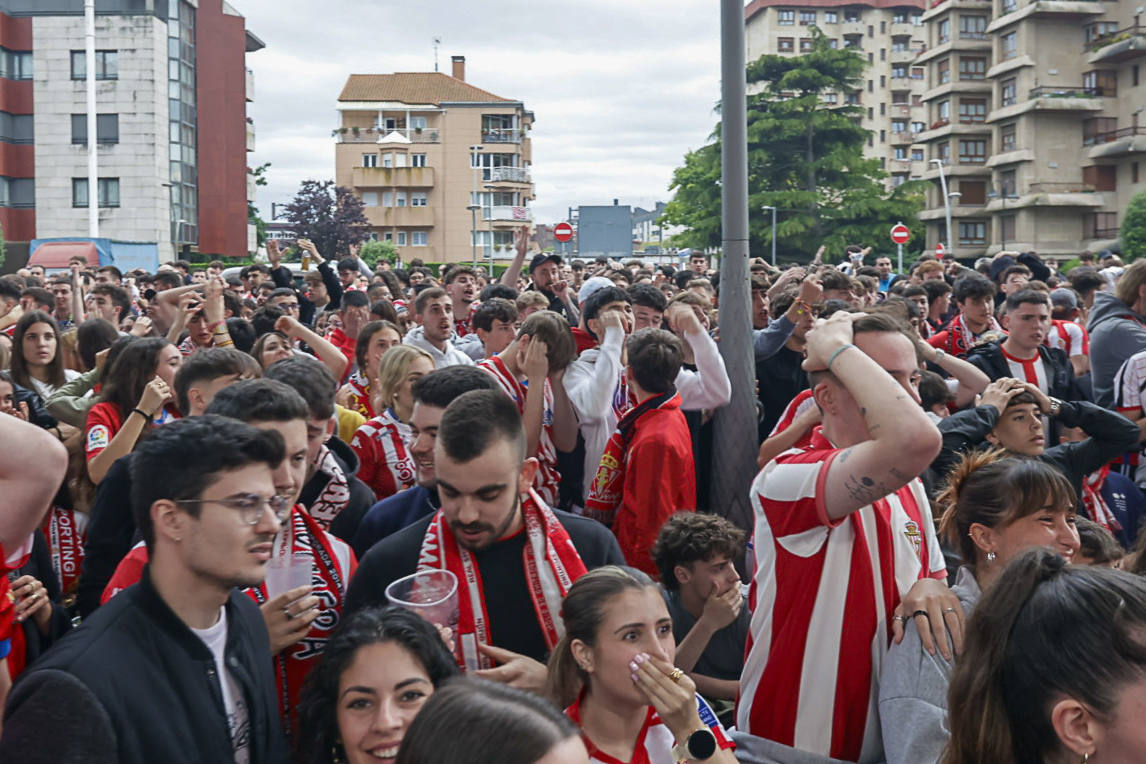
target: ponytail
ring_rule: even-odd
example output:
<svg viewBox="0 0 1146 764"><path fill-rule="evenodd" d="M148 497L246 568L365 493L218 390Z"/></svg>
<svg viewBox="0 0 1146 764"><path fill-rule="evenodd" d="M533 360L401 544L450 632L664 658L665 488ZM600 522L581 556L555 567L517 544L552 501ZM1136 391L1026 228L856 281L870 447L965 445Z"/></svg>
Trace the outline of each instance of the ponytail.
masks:
<svg viewBox="0 0 1146 764"><path fill-rule="evenodd" d="M585 683L587 676L577 663L572 653L570 635L566 634L558 642L551 654L547 666L548 673L545 694L559 704L562 708L566 708L576 700Z"/></svg>
<svg viewBox="0 0 1146 764"><path fill-rule="evenodd" d="M948 696L951 736L943 756L942 764L977 764L981 762L1043 762L1062 747L1049 715L1051 702L1064 696L1079 700L1101 718L1112 717L1120 688L1146 673L1146 645L1141 634L1146 622L1146 582L1122 571L1067 565L1062 557L1043 547L1021 553L1006 569L999 584L984 594L969 620L967 645L952 674Z"/></svg>

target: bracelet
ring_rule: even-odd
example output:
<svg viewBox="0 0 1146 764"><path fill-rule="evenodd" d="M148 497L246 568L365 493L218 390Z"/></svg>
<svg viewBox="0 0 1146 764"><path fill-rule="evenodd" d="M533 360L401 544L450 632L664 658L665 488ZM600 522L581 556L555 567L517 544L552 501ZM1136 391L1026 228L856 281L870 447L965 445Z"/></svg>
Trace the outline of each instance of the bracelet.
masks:
<svg viewBox="0 0 1146 764"><path fill-rule="evenodd" d="M810 306L804 300L800 299L796 299L793 304L796 308L796 314L801 316L810 310Z"/></svg>
<svg viewBox="0 0 1146 764"><path fill-rule="evenodd" d="M144 418L149 421L154 418L154 414L148 414L140 409L138 408L133 408L131 413L137 413Z"/></svg>
<svg viewBox="0 0 1146 764"><path fill-rule="evenodd" d="M232 339L231 339L228 334L226 340L216 340L214 343L214 347L222 348L226 347L230 347L234 344Z"/></svg>
<svg viewBox="0 0 1146 764"><path fill-rule="evenodd" d="M842 346L835 351L833 353L829 358L826 368L829 372L833 363L839 355L847 349L857 347L853 344L849 343Z"/></svg>
<svg viewBox="0 0 1146 764"><path fill-rule="evenodd" d="M220 331L220 329L225 329L225 320L219 320L208 325L207 329L208 328L211 332L216 333Z"/></svg>

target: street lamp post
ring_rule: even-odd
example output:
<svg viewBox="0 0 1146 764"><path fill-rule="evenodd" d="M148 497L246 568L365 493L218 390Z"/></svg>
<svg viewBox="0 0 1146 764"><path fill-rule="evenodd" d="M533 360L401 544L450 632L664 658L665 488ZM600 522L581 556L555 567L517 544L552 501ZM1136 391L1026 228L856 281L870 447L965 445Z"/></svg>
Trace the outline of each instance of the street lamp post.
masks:
<svg viewBox="0 0 1146 764"><path fill-rule="evenodd" d="M467 207L471 212L471 246L472 264L475 269L477 268L476 216L477 210L481 207L478 203L477 188L477 173L480 168L477 159L478 155L477 152L483 150L481 145L470 145L471 155L471 166L473 170L473 184L471 198L471 204Z"/></svg>
<svg viewBox="0 0 1146 764"><path fill-rule="evenodd" d="M762 210L771 210L772 216L771 239L771 263L774 268L777 264L776 248L777 244L776 235L777 207L773 206L766 205L762 206Z"/></svg>
<svg viewBox="0 0 1146 764"><path fill-rule="evenodd" d="M954 256L954 249L952 237L952 217L950 201L943 165L943 160L939 159L929 160L938 167L939 175L945 210L945 227L946 245L952 256Z"/></svg>

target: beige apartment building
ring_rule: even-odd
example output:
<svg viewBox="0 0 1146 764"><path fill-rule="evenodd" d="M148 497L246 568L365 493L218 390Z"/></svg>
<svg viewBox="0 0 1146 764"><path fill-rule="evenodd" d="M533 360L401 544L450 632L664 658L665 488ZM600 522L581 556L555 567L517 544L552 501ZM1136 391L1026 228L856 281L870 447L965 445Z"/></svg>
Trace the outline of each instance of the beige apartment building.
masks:
<svg viewBox="0 0 1146 764"><path fill-rule="evenodd" d="M1065 0L935 0L924 15L929 47L916 61L927 66L931 86L922 97L928 108L928 130L917 137L926 147L928 166L923 178L934 180L922 218L927 222L927 247L945 240L945 209L940 183L940 162L948 184L955 256L974 257L1008 248L1061 257L1114 245L1128 199L1146 187L1140 169L1146 150L1146 122L1140 127L1140 116L1146 105L1146 86L1139 69L1146 60L1146 27L1142 26L1143 8L1130 3Z"/></svg>
<svg viewBox="0 0 1146 764"><path fill-rule="evenodd" d="M745 7L747 60L752 61L765 54L799 55L812 49L811 27L820 28L834 47L854 49L868 62L859 91L827 94L824 101L829 104L855 104L864 110L859 124L869 132L866 156L879 159L893 186L910 179L919 179L926 169L924 148L917 143L918 134L925 130L926 109L921 98L926 89L926 69L914 62L925 46L923 22L924 0L872 0L847 2L840 0L802 0L794 3L781 0L753 0Z"/></svg>
<svg viewBox="0 0 1146 764"><path fill-rule="evenodd" d="M452 75L436 72L350 75L337 101L341 121L336 131L336 183L351 187L363 200L374 238L393 242L404 262L417 257L426 262L454 262L508 256L516 228L533 220L529 202L534 198L529 131L535 116L519 101L500 97L466 82L464 56L452 57Z"/></svg>

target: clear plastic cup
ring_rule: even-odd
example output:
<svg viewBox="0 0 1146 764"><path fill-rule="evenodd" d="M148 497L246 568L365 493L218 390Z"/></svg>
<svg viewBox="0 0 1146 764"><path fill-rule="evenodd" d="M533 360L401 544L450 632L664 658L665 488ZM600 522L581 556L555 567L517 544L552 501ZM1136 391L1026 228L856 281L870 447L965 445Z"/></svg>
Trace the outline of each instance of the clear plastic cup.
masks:
<svg viewBox="0 0 1146 764"><path fill-rule="evenodd" d="M440 628L448 628L451 639L451 650L457 654L457 630L459 618L458 591L458 579L452 572L438 569L420 571L392 582L385 590L386 597L391 604L399 606L417 614L430 623Z"/></svg>
<svg viewBox="0 0 1146 764"><path fill-rule="evenodd" d="M272 557L267 563L265 580L268 598L273 598L288 591L305 585L309 586L312 582L312 559L309 555L299 554Z"/></svg>

